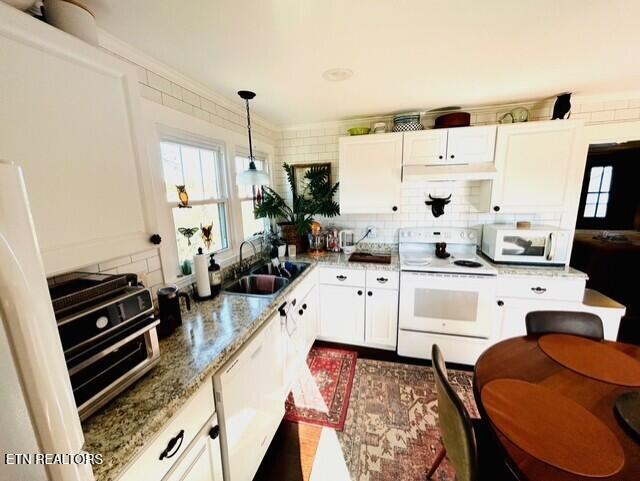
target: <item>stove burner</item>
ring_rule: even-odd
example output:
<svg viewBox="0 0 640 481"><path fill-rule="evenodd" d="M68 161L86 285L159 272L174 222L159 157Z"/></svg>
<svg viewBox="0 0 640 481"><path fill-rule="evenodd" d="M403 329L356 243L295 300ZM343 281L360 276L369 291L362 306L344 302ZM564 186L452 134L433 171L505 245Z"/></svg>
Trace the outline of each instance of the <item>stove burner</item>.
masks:
<svg viewBox="0 0 640 481"><path fill-rule="evenodd" d="M476 261L468 260L457 260L453 262L456 265L464 267L475 268L482 267L482 264Z"/></svg>

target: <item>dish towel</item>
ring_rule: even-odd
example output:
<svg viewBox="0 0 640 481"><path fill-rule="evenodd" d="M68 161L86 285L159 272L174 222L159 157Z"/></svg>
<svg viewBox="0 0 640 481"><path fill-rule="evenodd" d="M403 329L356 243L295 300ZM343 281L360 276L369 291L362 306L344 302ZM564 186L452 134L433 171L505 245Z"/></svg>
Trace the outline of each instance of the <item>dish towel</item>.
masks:
<svg viewBox="0 0 640 481"><path fill-rule="evenodd" d="M258 291L268 293L272 293L274 292L276 276L268 275L256 275L256 287Z"/></svg>

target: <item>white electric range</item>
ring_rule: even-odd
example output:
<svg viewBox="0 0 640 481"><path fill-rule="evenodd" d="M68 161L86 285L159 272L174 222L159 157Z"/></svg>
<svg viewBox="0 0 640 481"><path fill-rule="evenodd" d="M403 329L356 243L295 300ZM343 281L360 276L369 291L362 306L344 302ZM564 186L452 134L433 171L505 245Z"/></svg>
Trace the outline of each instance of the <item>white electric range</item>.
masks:
<svg viewBox="0 0 640 481"><path fill-rule="evenodd" d="M474 364L478 357L488 346L496 331L497 321L496 295L497 271L489 262L477 254L478 230L466 228L441 227L437 228L404 228L399 231L400 283L398 354L406 356L430 359L432 344L439 344L447 361L465 364Z"/></svg>

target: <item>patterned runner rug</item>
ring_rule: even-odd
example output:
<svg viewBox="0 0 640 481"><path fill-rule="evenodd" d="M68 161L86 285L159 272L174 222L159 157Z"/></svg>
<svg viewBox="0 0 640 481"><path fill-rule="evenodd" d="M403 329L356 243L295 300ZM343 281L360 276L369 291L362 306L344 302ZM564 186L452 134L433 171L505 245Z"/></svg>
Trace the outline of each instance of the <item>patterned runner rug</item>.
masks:
<svg viewBox="0 0 640 481"><path fill-rule="evenodd" d="M429 367L362 359L358 359L354 385L344 431L337 434L352 481L423 481L426 473L441 445L437 421L437 402L433 369ZM479 417L473 397L471 372L449 370L449 377L472 417ZM455 481L454 471L445 459L432 478L438 481Z"/></svg>
<svg viewBox="0 0 640 481"><path fill-rule="evenodd" d="M341 431L344 427L351 394L357 358L357 352L323 347L313 347L308 355L306 368L300 374L294 383L285 404L285 421L300 422L328 427Z"/></svg>

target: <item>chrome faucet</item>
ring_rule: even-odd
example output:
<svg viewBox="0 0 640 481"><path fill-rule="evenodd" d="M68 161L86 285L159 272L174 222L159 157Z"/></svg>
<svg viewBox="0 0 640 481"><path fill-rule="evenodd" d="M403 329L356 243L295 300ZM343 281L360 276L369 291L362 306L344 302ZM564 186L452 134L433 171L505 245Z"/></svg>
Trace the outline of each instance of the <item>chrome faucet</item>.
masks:
<svg viewBox="0 0 640 481"><path fill-rule="evenodd" d="M257 251L255 246L251 240L245 240L240 244L239 253L239 263L238 261L239 270L242 270L242 261L243 259L242 254L242 250L245 244L249 244L252 248L254 253L254 256L257 255ZM236 272L236 277L238 277L238 272Z"/></svg>

